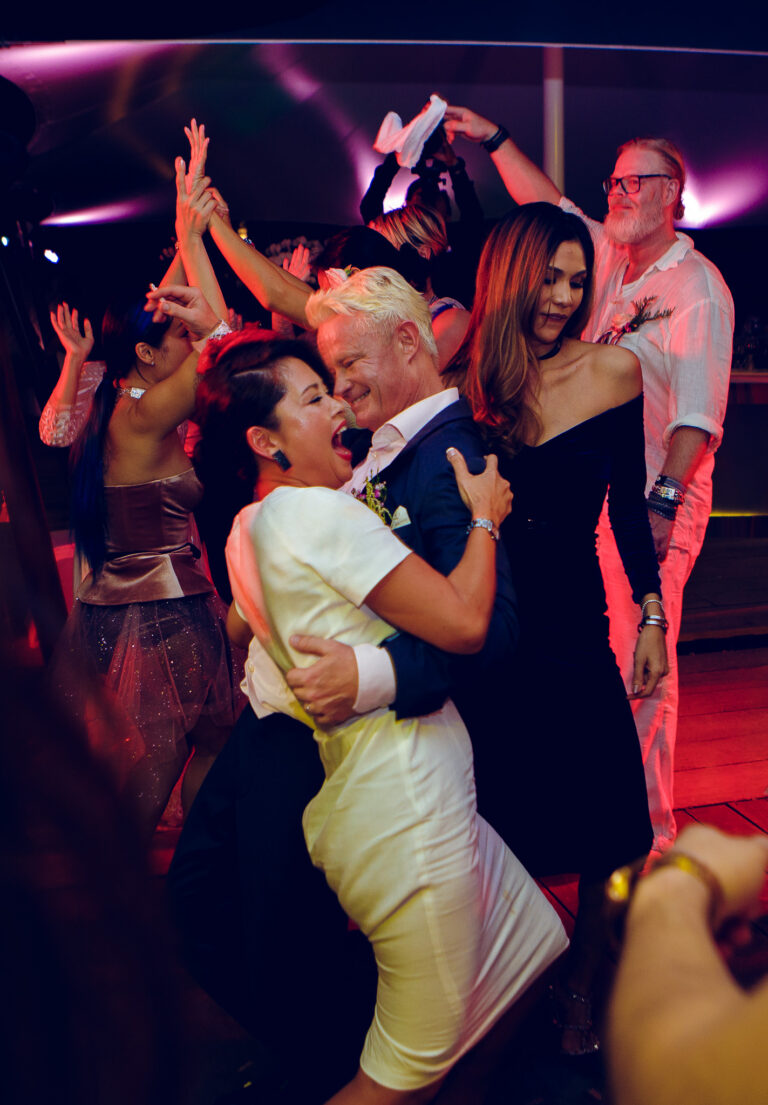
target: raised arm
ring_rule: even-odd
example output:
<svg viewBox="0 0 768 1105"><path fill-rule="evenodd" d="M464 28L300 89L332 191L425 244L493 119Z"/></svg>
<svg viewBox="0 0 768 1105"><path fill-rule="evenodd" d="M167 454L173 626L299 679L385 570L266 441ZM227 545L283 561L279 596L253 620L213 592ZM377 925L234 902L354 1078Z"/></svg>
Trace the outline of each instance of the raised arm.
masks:
<svg viewBox="0 0 768 1105"><path fill-rule="evenodd" d="M521 151L512 141L505 129L464 107L450 106L446 110L443 125L449 140L453 141L456 135L461 135L472 142L485 144L506 135L500 143L491 153L491 157L510 196L519 204L542 201L558 204L562 194L546 174L528 158Z"/></svg>
<svg viewBox="0 0 768 1105"><path fill-rule="evenodd" d="M137 432L161 438L172 431L193 413L198 378L197 365L200 353L196 351L190 354L172 375L151 387L131 408L134 427ZM197 287L168 286L161 289L154 289L147 293L147 308L154 311L153 317L157 322L163 315L180 319L186 326L194 341L205 339L217 326L220 320Z"/></svg>
<svg viewBox="0 0 768 1105"><path fill-rule="evenodd" d="M203 177L193 183L191 191L187 190L186 167L183 158L176 158L177 207L176 220L176 230L181 257L189 284L200 289L208 303L221 320L227 319L228 310L205 247L203 237L216 206L216 197L206 190L209 180Z"/></svg>
<svg viewBox="0 0 768 1105"><path fill-rule="evenodd" d="M83 321L83 329L81 334L77 308L70 309L67 303L60 303L55 311L50 311L50 321L65 351L65 356L60 375L50 399L58 406L71 406L76 398L81 371L93 347L94 339L91 323L86 317Z"/></svg>
<svg viewBox="0 0 768 1105"><path fill-rule="evenodd" d="M196 182L203 178L208 144L203 124L198 128L196 121L193 117L189 127L183 128L190 143L190 157L186 180L187 193L191 193ZM169 285L181 285L190 283L185 270L177 241L177 250L168 269L160 281L158 286L163 287ZM216 194L215 189L208 188L212 194Z"/></svg>
<svg viewBox="0 0 768 1105"><path fill-rule="evenodd" d="M51 324L64 348L65 355L58 380L41 414L39 429L41 440L47 445L61 447L69 446L76 439L86 422L90 411L93 395L103 375L103 365L93 364L84 372L94 341L91 325L88 319L83 319L83 329L81 334L77 308L70 311L68 304L62 303L50 315Z"/></svg>
<svg viewBox="0 0 768 1105"><path fill-rule="evenodd" d="M392 152L387 154L383 162L375 169L369 186L360 203L360 211L362 222L366 225L383 213L383 205L387 192L399 170L396 153Z"/></svg>
<svg viewBox="0 0 768 1105"><path fill-rule="evenodd" d="M308 247L300 244L294 248L290 258L283 258L282 269L301 280L303 283L307 283L311 271ZM295 333L291 322L278 312L272 312L271 326L273 331L283 337L294 337Z"/></svg>
<svg viewBox="0 0 768 1105"><path fill-rule="evenodd" d="M243 241L218 213L214 212L210 222L211 235L224 258L238 277L249 289L262 306L269 312L276 311L303 328L309 328L304 309L312 289L288 272L275 266L271 261L252 246Z"/></svg>

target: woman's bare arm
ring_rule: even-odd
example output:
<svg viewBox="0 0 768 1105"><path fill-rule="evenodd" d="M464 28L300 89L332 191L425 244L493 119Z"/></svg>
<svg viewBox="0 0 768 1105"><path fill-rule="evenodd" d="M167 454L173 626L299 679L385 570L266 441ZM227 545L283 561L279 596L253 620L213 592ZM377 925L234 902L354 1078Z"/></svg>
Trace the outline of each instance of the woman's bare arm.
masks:
<svg viewBox="0 0 768 1105"><path fill-rule="evenodd" d="M197 367L199 354L193 351L172 375L151 387L131 408L131 417L134 431L156 437L164 437L193 413L198 378ZM149 291L147 298L150 305L156 307L155 317L168 316L182 319L194 339L206 337L217 327L219 318L198 288L175 285Z"/></svg>
<svg viewBox="0 0 768 1105"><path fill-rule="evenodd" d="M206 190L209 180L204 177L193 184L191 191L187 191L186 168L183 158L176 158L177 207L176 230L180 251L188 284L200 288L211 307L221 320L227 319L228 309L203 242L203 237L216 206L216 198Z"/></svg>
<svg viewBox="0 0 768 1105"><path fill-rule="evenodd" d="M366 604L387 622L444 650L457 653L474 653L482 648L489 626L496 586L495 556L497 543L487 530L472 528L462 560L448 577L442 575L417 556L409 556L376 586L366 598ZM474 519L488 519L497 529L509 512L512 498L508 482L499 476L496 458L489 456L485 472L479 476L470 476L463 457L457 450L448 450L448 458L454 469L461 494Z"/></svg>
<svg viewBox="0 0 768 1105"><path fill-rule="evenodd" d="M226 621L226 627L227 633L231 641L237 646L247 649L253 636L253 632L250 626L246 620L242 618L233 602L228 609Z"/></svg>
<svg viewBox="0 0 768 1105"><path fill-rule="evenodd" d="M290 273L278 268L265 256L242 240L236 232L215 212L210 221L210 232L222 255L235 273L267 311L276 311L304 329L310 328L305 315L305 304L312 290Z"/></svg>

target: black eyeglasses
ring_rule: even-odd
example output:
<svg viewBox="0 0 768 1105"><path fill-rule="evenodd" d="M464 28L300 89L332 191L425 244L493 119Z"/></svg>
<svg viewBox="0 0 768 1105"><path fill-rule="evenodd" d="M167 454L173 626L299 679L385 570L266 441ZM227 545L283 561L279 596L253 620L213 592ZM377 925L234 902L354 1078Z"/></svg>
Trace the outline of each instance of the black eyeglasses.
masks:
<svg viewBox="0 0 768 1105"><path fill-rule="evenodd" d="M612 190L618 186L628 195L636 194L640 189L642 181L646 179L659 178L672 179L669 174L650 174L630 175L622 177L615 177L611 176L605 179L601 184L606 195L609 195Z"/></svg>

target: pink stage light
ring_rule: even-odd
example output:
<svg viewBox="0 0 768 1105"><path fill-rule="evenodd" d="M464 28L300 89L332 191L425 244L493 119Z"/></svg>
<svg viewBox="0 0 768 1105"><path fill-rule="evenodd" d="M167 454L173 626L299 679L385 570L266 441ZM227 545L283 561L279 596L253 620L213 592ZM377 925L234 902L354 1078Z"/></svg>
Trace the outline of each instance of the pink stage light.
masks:
<svg viewBox="0 0 768 1105"><path fill-rule="evenodd" d="M61 43L11 46L2 51L0 70L6 78L13 81L23 88L32 87L41 79L72 79L100 68L109 68L126 59L137 60L156 55L176 47L178 43L166 42L103 41L101 42Z"/></svg>
<svg viewBox="0 0 768 1105"><path fill-rule="evenodd" d="M165 201L154 197L139 197L109 204L48 216L41 225L48 226L65 226L109 223L138 218L164 209Z"/></svg>
<svg viewBox="0 0 768 1105"><path fill-rule="evenodd" d="M768 196L768 166L752 164L740 168L731 167L727 171L710 174L704 182L689 172L683 198L686 212L681 224L685 227L696 228L719 224L746 213Z"/></svg>

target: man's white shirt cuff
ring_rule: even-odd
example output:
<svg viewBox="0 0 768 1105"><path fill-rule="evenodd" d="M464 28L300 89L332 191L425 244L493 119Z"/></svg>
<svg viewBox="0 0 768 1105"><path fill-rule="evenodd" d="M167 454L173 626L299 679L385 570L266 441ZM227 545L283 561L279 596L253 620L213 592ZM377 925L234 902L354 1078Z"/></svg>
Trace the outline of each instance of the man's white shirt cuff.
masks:
<svg viewBox="0 0 768 1105"><path fill-rule="evenodd" d="M357 714L365 714L379 708L388 707L394 701L396 694L396 677L392 660L387 650L370 644L363 644L353 647L358 669L358 692L353 711Z"/></svg>

